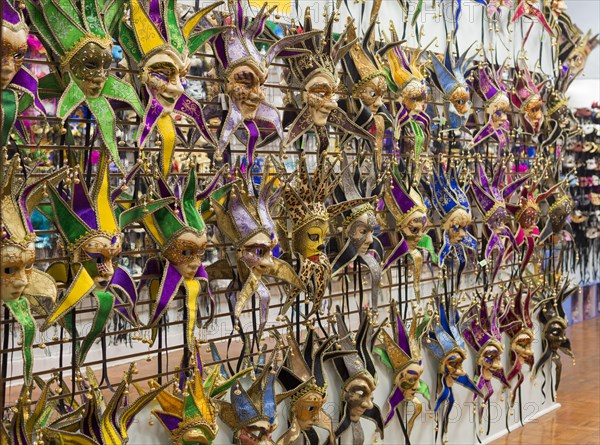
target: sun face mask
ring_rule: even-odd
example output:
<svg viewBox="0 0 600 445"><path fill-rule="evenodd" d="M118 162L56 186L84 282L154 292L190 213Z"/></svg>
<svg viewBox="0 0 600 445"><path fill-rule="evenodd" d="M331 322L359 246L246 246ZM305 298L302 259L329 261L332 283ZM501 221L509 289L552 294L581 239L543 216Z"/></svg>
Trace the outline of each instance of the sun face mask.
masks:
<svg viewBox="0 0 600 445"><path fill-rule="evenodd" d="M523 176L517 180L500 188L504 182L505 172L502 163L495 171L493 177L489 179L481 162L477 168L477 174L472 183L472 193L483 217L484 225L486 229L487 243L484 255L487 261L491 262L493 249L498 249L498 255L495 263L492 268L491 280L494 280L504 257L506 241L510 242L513 248L517 249L517 243L508 226L509 218L509 213L506 207L506 201L528 180L529 176Z"/></svg>
<svg viewBox="0 0 600 445"><path fill-rule="evenodd" d="M122 186L114 190L110 190L109 163L107 154L103 152L99 163L95 181L90 191L84 181L85 176L80 167L72 169L62 190L47 183L49 203L40 206L40 210L51 220L58 230L65 252L69 258L69 263L56 262L47 271L59 281L65 282L66 290L63 296L48 315L42 328L44 330L58 322L65 326L74 336L76 332L71 317L64 317L85 297L92 294L97 304L96 314L89 332L78 347L77 363L82 364L91 346L104 329L115 303L115 298L121 307L116 312L133 326L138 327L137 319L134 314L134 307L137 300L136 286L126 269L115 263L122 248L123 236L122 230L128 223L119 224L115 211L115 201L121 194L129 181L141 165L139 162L123 179ZM69 267L72 277L69 281Z"/></svg>
<svg viewBox="0 0 600 445"><path fill-rule="evenodd" d="M465 249L477 251L477 241L468 229L472 221L472 214L470 204L465 192L459 183L461 166L448 166L445 171L443 164L439 163L433 170L433 177L430 185L432 201L441 219L441 228L443 232L443 243L438 255L438 264L443 267L448 256L453 253L459 263L456 279L457 288L459 287L462 273L466 265L467 259L467 253Z"/></svg>
<svg viewBox="0 0 600 445"><path fill-rule="evenodd" d="M332 162L328 161L326 151L319 156L317 167L311 175L309 174L305 155L301 153L297 168L297 174L285 188L283 194L285 201L285 210L289 217L292 243L291 250L299 256L300 268L299 276L301 282L306 283L306 297L311 301L313 305L309 316L315 314L321 307L321 302L331 277L331 265L325 250L325 243L329 233L329 226L336 216L358 205L370 201L364 199L347 201L342 203L326 206L326 202L340 182L341 176L333 173L339 159L335 158ZM282 316L286 314L302 290L297 288L290 290L287 294L287 298L280 312Z"/></svg>
<svg viewBox="0 0 600 445"><path fill-rule="evenodd" d="M309 326L302 350L291 332L287 334L288 352L285 364L278 373L278 379L286 391L295 391L290 400L290 412L288 418L291 425L276 442L281 445L295 444L300 435L304 436L310 445L318 445L319 439L314 427L327 430L332 444L334 440L332 419L323 408L327 400L327 383L325 371L323 367L323 361L334 356L343 356L349 352L332 350L336 336L330 336L319 343L313 328Z"/></svg>
<svg viewBox="0 0 600 445"><path fill-rule="evenodd" d="M348 428L352 427L354 445L364 444L364 433L359 421L362 417L375 423L376 431L383 437L384 424L379 407L373 403L373 396L377 383L377 374L372 355L372 340L379 334L380 326L374 330L371 324L371 317L369 309L361 311L360 324L356 333L355 341L350 337L348 328L338 306L335 316L339 350L352 352L347 355L332 358L337 374L342 381L341 390L340 422L334 434L335 438L339 438Z"/></svg>
<svg viewBox="0 0 600 445"><path fill-rule="evenodd" d="M430 69L432 76L433 83L442 94L444 101L444 113L451 129L457 129L462 128L465 124L471 112L472 103L471 100L471 92L466 80L465 75L470 69L474 59L477 53L467 59L467 56L471 48L470 47L461 55L456 58L452 55L453 42L448 42L443 63L437 58L435 54L430 53L430 59L432 63L432 69Z"/></svg>
<svg viewBox="0 0 600 445"><path fill-rule="evenodd" d="M438 378L441 383L442 391L438 394L434 412L436 416L436 424L439 425L439 414L442 416L440 429L442 440L446 438L449 416L455 401L453 390L454 383L458 383L468 389L476 396L483 396L477 387L464 370L463 363L467 357L464 341L460 333L459 321L460 317L454 303L445 303L442 298L436 296L437 313L431 313L431 319L423 341L423 346L429 350L439 362Z"/></svg>
<svg viewBox="0 0 600 445"><path fill-rule="evenodd" d="M54 304L57 292L55 281L48 275L35 268L35 235L31 219L31 213L38 202L43 198L44 190L43 184L47 181L58 182L64 173L63 169L44 178L26 178L22 180L18 177L19 169L19 157L15 155L6 168L0 169L0 222L1 226L0 247L0 303L6 306L20 327L23 359L23 377L26 385L32 384L33 358L32 344L36 334L36 325L31 311L44 315L42 299Z"/></svg>
<svg viewBox="0 0 600 445"><path fill-rule="evenodd" d="M339 88L340 81L336 67L338 63L350 50L355 40L348 35L349 27L345 28L340 39L335 40L333 34L333 25L337 14L330 15L327 19L325 30L313 31L311 8L306 8L304 26L299 36L309 32L314 35L293 47L302 52L300 56L286 59L290 74L287 82L292 86L298 87L301 92L299 96L293 98L293 105L298 109L293 120L289 125L287 137L282 144L286 147L301 139L304 134L310 131L314 132L317 138L318 154L323 152L329 147L329 139L327 126L331 125L348 134L364 138L370 141L374 140L373 136L354 122L348 116L338 105L337 95Z"/></svg>
<svg viewBox="0 0 600 445"><path fill-rule="evenodd" d="M480 62L477 68L473 70L473 76L469 78L469 83L472 89L480 96L484 103L485 117L485 124L473 138L472 143L474 147L481 144L488 139L494 140L498 145L498 155L502 154L508 143L508 133L510 130L510 124L506 113L510 112L510 101L508 96L506 87L502 79L502 73L504 69L504 64L497 71L486 58L483 62Z"/></svg>
<svg viewBox="0 0 600 445"><path fill-rule="evenodd" d="M275 6L268 10L266 2L252 20L245 17L246 4L244 0L227 1L229 16L221 15L217 22L224 27L230 16L233 26L228 31L217 35L211 41L215 55L225 81L224 92L228 101L227 110L223 110L226 114L219 135L215 157L221 159L234 134L247 148L246 155L248 167L252 168L255 148L278 137L284 139L279 114L276 108L268 103L262 90L269 73L268 68L276 57L287 57L300 55L292 47L300 42L313 37L314 33L308 32L284 37L271 45L266 54L262 54L255 45L255 41L263 32L267 17L275 10Z"/></svg>
<svg viewBox="0 0 600 445"><path fill-rule="evenodd" d="M169 186L162 174L156 174L150 184L151 191L138 206L124 212L121 219L129 224L135 221L141 222L160 250L160 256L149 259L144 268L143 276L160 278L145 278L140 281L138 289L148 286L152 302L149 319L145 326L154 329L167 310L171 302L178 292L184 292L188 317L186 323L185 343L190 351L193 346L193 340L198 304L203 288L207 290L210 307L210 313L206 324L210 323L214 314L215 301L208 287L208 275L202 263L207 243L206 225L198 208L198 204L207 198L214 189L222 171L218 172L209 180L205 190L198 190L195 169L188 171L187 181L180 180L174 189ZM150 214L147 207L148 202L160 207Z"/></svg>
<svg viewBox="0 0 600 445"><path fill-rule="evenodd" d="M119 34L119 39L127 54L139 67L139 77L144 88L146 107L138 140L139 147L143 147L154 128L161 139L161 164L163 176L168 175L172 164L177 137L172 113L183 114L193 123L197 132L190 145L194 145L200 135L211 144L215 144L212 134L207 127L201 106L184 91L187 85L186 76L190 67L190 58L204 43L227 28L217 26L197 31L198 25L205 16L223 2L219 2L203 8L197 12L181 26L175 12L177 5L176 0L151 0L147 8L138 0L129 0L130 18L129 22L121 22Z"/></svg>
<svg viewBox="0 0 600 445"><path fill-rule="evenodd" d="M502 334L499 327L499 321L502 299L498 296L493 299L491 307L488 307L485 294L474 297L470 308L468 308L464 316L465 320L461 328L463 337L476 353L477 375L477 387L484 395L479 411L479 419L481 423L485 404L490 399L494 392L491 380L493 376L500 381L505 388L511 388L504 373L501 357L504 349L502 341Z"/></svg>
<svg viewBox="0 0 600 445"><path fill-rule="evenodd" d="M532 309L531 305L533 297L539 289L530 288L526 289L521 285L511 298L507 299L505 303L507 307L505 311L503 311L500 322L500 331L507 334L510 340L510 355L511 369L507 376L507 381L511 381L517 376L517 380L512 386L510 402L510 407L514 406L518 390L524 380L523 365L526 363L531 371L534 363L534 353L532 344L535 340L535 336L533 330Z"/></svg>
<svg viewBox="0 0 600 445"><path fill-rule="evenodd" d="M340 184L334 191L334 198L336 203L340 204L350 201L355 201L355 206L341 213L342 245L332 263L332 277L345 272L347 267L356 260L365 265L369 273L371 282L370 308L376 314L379 303L381 275L381 268L380 264L383 257L383 247L379 241L374 235L377 223L373 202L381 192L382 184L380 180L377 168L370 159L355 159L351 167L345 153L341 165L342 171ZM361 301L364 295L360 295ZM365 169L368 173L364 174Z"/></svg>
<svg viewBox="0 0 600 445"><path fill-rule="evenodd" d="M393 373L393 387L388 399L389 408L385 420L386 427L396 416L408 440L411 433L414 423L422 411L422 404L416 394L420 394L428 401L430 396L428 385L421 378L424 369L422 365L421 340L430 319L415 314L409 330L405 326L400 315L397 304L392 303L390 309L390 315L392 327L392 336L385 329L381 331L382 339L382 346L375 348L375 352ZM406 405L410 402L414 405L414 411L405 427L399 410L402 405Z"/></svg>
<svg viewBox="0 0 600 445"><path fill-rule="evenodd" d="M209 274L213 271L221 277L230 279L239 285L240 292L231 292L229 296L235 324L240 325L240 317L249 300L255 296L260 299L260 324L257 330L257 339L261 338L264 327L268 319L269 304L271 295L264 277L276 277L291 285L292 289L304 289L304 285L290 265L281 259L273 257L273 250L278 243L275 225L271 215L271 208L280 195L282 189L274 189L278 177L272 173L272 164L269 160L264 167L259 188L255 189L252 180L238 169L235 173L236 178L223 189L216 191L210 198L211 209L214 213L219 231L233 246L238 275L231 275L232 267L226 258L212 265Z"/></svg>
<svg viewBox="0 0 600 445"><path fill-rule="evenodd" d="M552 286L548 287L544 300L542 300L542 306L538 314L538 318L543 327L542 336L542 355L535 365L533 373L535 377L545 366L549 359L554 363L556 371L556 381L553 387L553 391L557 391L561 380L562 362L559 354L559 350L568 355L574 359L570 341L566 334L566 329L568 324L566 315L563 308L563 302L578 290L577 286L570 287L568 280L563 282L557 282ZM545 375L542 389L546 383Z"/></svg>
<svg viewBox="0 0 600 445"><path fill-rule="evenodd" d="M27 41L29 29L20 10L14 6L10 0L2 0L2 68L0 76L0 84L2 92L2 111L0 115L0 147L5 147L8 143L10 132L14 130L23 141L28 141L26 132L21 121L17 119L17 115L31 106L40 114L45 115L45 109L38 96L38 82L36 76L26 68L22 66L28 46Z"/></svg>
<svg viewBox="0 0 600 445"><path fill-rule="evenodd" d="M387 270L403 256L408 253L413 263L413 283L416 299L420 302L420 281L423 259L422 250L427 250L433 260L437 261L431 237L426 233L429 222L428 216L429 212L429 200L425 201L414 184L400 172L398 165L393 165L389 175L385 180L383 198L386 208L394 221L390 226L394 228L396 235L394 246L383 262L383 271Z"/></svg>

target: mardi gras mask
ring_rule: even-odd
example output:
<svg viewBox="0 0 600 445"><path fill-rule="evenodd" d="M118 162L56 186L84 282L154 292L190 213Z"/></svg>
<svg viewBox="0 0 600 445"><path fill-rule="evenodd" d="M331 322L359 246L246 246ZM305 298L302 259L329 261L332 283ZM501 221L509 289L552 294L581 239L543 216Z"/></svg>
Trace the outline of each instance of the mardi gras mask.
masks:
<svg viewBox="0 0 600 445"><path fill-rule="evenodd" d="M557 183L558 187L553 187L554 192L547 197L547 202L549 206L546 215L546 223L540 235L540 241L544 241L553 235L558 235L565 231L572 234L573 232L569 218L575 204L569 193L564 186L564 181Z"/></svg>
<svg viewBox="0 0 600 445"><path fill-rule="evenodd" d="M298 88L301 92L299 99L295 98L291 100L300 111L292 113L295 117L289 127L288 133L284 142L284 146L288 146L298 140L308 131L313 130L316 134L319 153L323 152L329 145L327 126L332 125L348 133L362 137L372 141L375 137L351 120L342 109L338 108L337 95L340 81L336 67L339 61L343 59L354 43L353 39L347 39L349 27L345 28L341 36L335 41L333 33L333 24L336 19L336 14L332 14L327 18L326 27L321 31L313 31L311 9L307 7L302 31L299 35L310 33L312 37L301 42L294 48L301 51L300 56L286 59L289 69L288 83ZM301 32L297 28L294 33Z"/></svg>
<svg viewBox="0 0 600 445"><path fill-rule="evenodd" d="M414 412L408 422L408 430L406 435L409 436L415 421L422 410L422 404L415 394L420 393L429 400L429 390L427 386L421 379L423 371L420 344L421 338L429 321L416 313L409 331L406 329L398 311L397 304L393 303L390 311L393 337L389 335L387 331L382 330L382 347L376 348L375 351L386 365L394 372L394 384L392 392L388 399L389 409L385 422L386 426L393 418L402 402L410 402L414 404ZM398 416L398 421L402 423L402 418Z"/></svg>
<svg viewBox="0 0 600 445"><path fill-rule="evenodd" d="M332 205L326 206L326 202L338 185L342 175L333 175L339 157L332 162L328 162L326 151L319 156L318 163L311 177L309 174L305 155L301 154L298 164L297 174L293 181L285 186L284 195L286 211L291 220L292 248L300 257L301 264L300 280L305 283L312 283L308 297L313 303L312 314L320 309L320 303L330 278L331 265L325 251L325 240L329 233L329 222L343 212L351 209L358 204L365 204L365 200L353 200ZM287 301L282 308L281 315L285 314L297 297L299 290L288 292Z"/></svg>
<svg viewBox="0 0 600 445"><path fill-rule="evenodd" d="M472 105L470 91L465 78L465 74L469 71L477 53L467 59L467 57L472 45L461 55L454 57L452 53L453 41L447 43L443 64L435 54L430 54L430 59L432 63L430 70L434 84L443 95L445 107L451 128L459 128L455 126L457 119L452 115L457 115L462 123L464 118L470 114Z"/></svg>
<svg viewBox="0 0 600 445"><path fill-rule="evenodd" d="M48 52L60 61L62 80L64 87L54 93L60 97L56 113L63 124L77 107L83 104L87 106L96 121L98 133L103 144L108 148L113 162L124 172L124 168L119 156L116 138L116 116L114 110L115 102L121 102L132 108L141 117L144 113L144 109L133 87L128 83L109 72L112 56L113 41L111 35L115 30L123 15L124 2L74 4L67 0L42 0L37 2L26 0L26 5L31 21ZM60 84L60 80L56 78L57 73L49 73L53 84Z"/></svg>
<svg viewBox="0 0 600 445"><path fill-rule="evenodd" d="M225 80L225 93L230 100L229 109L219 136L216 157L220 158L230 142L231 137L236 134L247 148L247 161L250 168L253 163L254 149L263 143L262 139L268 137L271 141L274 135L283 138L279 112L265 100L265 95L262 88L268 76L268 68L277 56L285 58L299 55L302 51L296 51L290 47L313 37L315 33L309 32L286 36L274 42L264 54L259 51L254 42L263 33L267 17L275 10L275 6L267 10L266 2L251 21L244 13L246 8L243 0L228 1L229 17L221 13L218 22L225 27L230 20L232 24L227 31L216 36L211 41L215 54Z"/></svg>
<svg viewBox="0 0 600 445"><path fill-rule="evenodd" d="M582 73L585 67L588 58L590 54L599 42L598 35L592 36L590 29L586 34L580 37L576 43L575 47L570 52L564 64L570 71L572 76L576 77Z"/></svg>
<svg viewBox="0 0 600 445"><path fill-rule="evenodd" d="M535 366L534 371L535 376L550 358L555 365L556 369L556 382L554 386L554 390L558 389L561 378L562 364L558 351L561 350L572 358L574 357L570 341L566 334L566 329L568 325L566 315L564 311L563 304L566 299L577 291L577 287L570 287L570 282L566 281L564 283L558 282L548 288L547 297L543 302L541 310L538 314L538 318L543 327L542 338L542 354Z"/></svg>
<svg viewBox="0 0 600 445"><path fill-rule="evenodd" d="M67 414L61 416L59 420L42 428L37 440L44 439L51 443L62 443L99 444L110 443L116 445L125 445L128 441L128 429L142 409L148 406L172 381L148 391L129 404L125 404L125 399L131 400L131 396L128 396L134 373L138 373L135 362L124 373L123 379L112 395L110 400L105 400L96 378L90 368L86 368L86 381L90 381L88 386L79 385L78 391L87 391L89 397L84 398L84 402L79 408L67 405ZM83 410L87 414L84 416L79 415ZM71 400L75 400L75 396L71 395ZM69 394L60 393L65 397ZM121 410L124 405L126 409Z"/></svg>
<svg viewBox="0 0 600 445"><path fill-rule="evenodd" d="M27 38L29 33L29 29L20 15L14 7L10 4L8 0L3 0L2 35L2 64L0 82L1 89L4 90L11 82L17 73L21 68L27 49Z"/></svg>
<svg viewBox="0 0 600 445"><path fill-rule="evenodd" d="M534 0L517 0L517 7L514 14L512 18L512 23L516 22L520 18L524 16L538 21L551 36L554 36L554 34L543 13L537 7L538 2ZM525 37L524 42L526 42L529 36L529 32Z"/></svg>
<svg viewBox="0 0 600 445"><path fill-rule="evenodd" d="M45 299L53 304L56 297L56 284L50 276L34 268L35 254L35 235L30 215L34 207L43 197L43 187L44 181L58 182L63 175L64 170L43 178L26 178L23 182L18 179L20 157L16 155L0 173L0 222L1 226L0 245L0 303L5 305L21 328L21 338L23 354L23 376L26 383L31 384L33 358L32 345L35 337L36 325L31 313L31 309L44 315L40 299Z"/></svg>
<svg viewBox="0 0 600 445"><path fill-rule="evenodd" d="M438 372L441 379L442 390L438 396L434 411L437 414L441 407L447 402L442 411L442 418L441 433L444 440L448 426L448 416L454 404L453 384L457 382L469 390L476 396L481 396L480 391L466 373L463 367L463 363L467 356L464 340L461 335L458 324L460 318L452 298L448 305L443 298L436 297L437 312L428 327L423 343L424 347L430 350L440 363Z"/></svg>
<svg viewBox="0 0 600 445"><path fill-rule="evenodd" d="M204 370L202 365L200 349L202 345L196 341L194 351L194 357L192 361L193 373L192 377L186 381L181 379L176 392L162 391L156 396L156 400L160 404L161 410L153 410L152 413L170 434L171 442L175 445L186 445L199 444L208 445L212 444L218 432L217 415L214 399L222 397L236 382L240 378L250 372L252 368L248 368L230 377L224 372L224 367L216 366L211 369ZM149 384L150 388L155 389L161 387L156 380L150 380ZM203 371L206 371L206 376L203 380ZM215 347L212 343L211 349Z"/></svg>
<svg viewBox="0 0 600 445"><path fill-rule="evenodd" d="M503 370L501 356L504 349L502 342L502 334L500 330L500 325L502 298L496 297L490 309L484 296L477 296L473 301L472 305L465 314L467 320L463 325L462 331L464 339L477 353L476 360L479 378L476 385L479 390L486 388L483 403L487 402L494 392L491 382L492 377L496 377L506 388L510 387ZM480 411L480 417L483 411L483 406Z"/></svg>
<svg viewBox="0 0 600 445"><path fill-rule="evenodd" d="M310 445L317 445L319 441L314 427L322 428L327 430L333 443L332 420L322 408L327 400L327 384L326 377L323 367L323 359L346 355L347 351L332 351L331 348L336 340L336 336L330 336L319 345L313 328L309 326L307 335L302 350L291 333L287 334L289 352L286 361L286 365L280 369L278 379L286 391L295 391L291 397L290 410L290 427L278 440L278 445L286 445L294 443L302 433Z"/></svg>
<svg viewBox="0 0 600 445"><path fill-rule="evenodd" d="M341 389L342 412L343 416L338 427L335 432L336 439L353 424L354 443L359 443L359 436L363 435L359 421L361 416L374 422L379 433L383 436L384 423L378 406L373 403L373 394L377 384L377 375L370 346L373 338L379 334L380 326L374 330L371 321L371 314L369 309L361 311L360 325L356 333L355 342L351 339L348 329L338 306L335 315L339 349L350 353L341 357L331 357L337 373L343 381Z"/></svg>
<svg viewBox="0 0 600 445"><path fill-rule="evenodd" d="M44 329L60 321L75 335L75 327L69 320L61 321L80 301L90 294L94 296L98 304L96 315L89 332L85 337L78 353L78 363L82 363L98 335L102 332L117 298L121 304L116 312L132 325L138 327L137 318L133 315L137 294L135 285L127 270L120 266L114 266L113 261L121 250L123 241L122 229L135 220L117 219L115 212L115 202L142 163L137 163L123 180L121 187L111 191L107 153L103 152L99 161L95 182L90 190L83 179L85 176L80 168L73 169L62 188L56 188L52 184L48 184L49 203L39 207L41 211L50 219L57 228L65 250L70 259L69 263L57 262L50 266L49 273L53 274L58 280L66 282L68 275L66 268L71 267L72 278L63 297L55 306L46 319ZM152 211L163 203L151 204Z"/></svg>
<svg viewBox="0 0 600 445"><path fill-rule="evenodd" d="M189 69L191 61L183 55L180 55L174 51L165 50L164 52L152 55L145 62L140 68L140 81L147 87L151 94L163 108L163 112L168 114L173 112L176 104L181 96L185 91L186 82L185 78Z"/></svg>

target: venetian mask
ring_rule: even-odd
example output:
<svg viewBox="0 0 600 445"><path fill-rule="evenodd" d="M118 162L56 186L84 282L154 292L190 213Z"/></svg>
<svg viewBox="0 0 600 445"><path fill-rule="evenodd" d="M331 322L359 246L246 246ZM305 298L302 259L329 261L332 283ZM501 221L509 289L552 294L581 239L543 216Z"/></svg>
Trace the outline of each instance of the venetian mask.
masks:
<svg viewBox="0 0 600 445"><path fill-rule="evenodd" d="M533 357L534 353L532 346L533 341L534 337L532 332L528 330L524 330L512 339L510 347L512 352L516 355L517 359L523 363L527 362L530 357Z"/></svg>
<svg viewBox="0 0 600 445"><path fill-rule="evenodd" d="M0 271L0 297L2 301L8 301L15 300L21 297L24 290L29 283L31 273L35 259L35 249L33 241L27 244L25 248L19 245L13 244L9 244L3 245L0 251L1 258Z"/></svg>
<svg viewBox="0 0 600 445"><path fill-rule="evenodd" d="M395 381L396 386L400 389L406 400L411 400L415 398L416 393L420 387L420 378L423 372L423 367L420 361L419 363L412 363L397 374Z"/></svg>
<svg viewBox="0 0 600 445"><path fill-rule="evenodd" d="M108 285L113 277L114 271L113 261L117 255L121 252L122 248L123 234L118 234L111 238L107 235L99 234L92 237L75 251L74 256L74 262L82 264L94 281L97 290L104 290Z"/></svg>
<svg viewBox="0 0 600 445"><path fill-rule="evenodd" d="M524 210L519 217L518 220L519 225L526 231L528 231L536 227L539 220L539 208L535 207L529 207Z"/></svg>
<svg viewBox="0 0 600 445"><path fill-rule="evenodd" d="M348 382L345 386L343 392L343 399L348 405L348 409L349 417L352 422L358 422L361 416L368 410L373 408L373 393L375 389L375 383L370 375L365 374L361 374Z"/></svg>
<svg viewBox="0 0 600 445"><path fill-rule="evenodd" d="M301 227L294 231L293 236L293 242L294 250L305 258L310 258L319 256L325 249L325 242L329 232L329 224L327 220L318 218Z"/></svg>
<svg viewBox="0 0 600 445"><path fill-rule="evenodd" d="M544 336L549 345L551 350L554 352L558 351L559 348L562 347L567 340L566 331L567 326L565 322L557 319L547 325L544 329Z"/></svg>
<svg viewBox="0 0 600 445"><path fill-rule="evenodd" d="M186 81L185 77L189 69L191 61L186 56L182 56L173 51L165 50L150 57L140 68L140 79L147 87L152 95L160 104L163 108L163 112L168 114L172 112L178 100L185 91Z"/></svg>
<svg viewBox="0 0 600 445"><path fill-rule="evenodd" d="M407 244L410 250L416 249L418 244L421 240L427 226L428 220L426 213L418 210L410 214L409 218L404 221L400 229Z"/></svg>
<svg viewBox="0 0 600 445"><path fill-rule="evenodd" d="M568 218L573 209L573 202L571 198L567 195L563 195L549 208L548 214L552 227L553 232L557 234L561 232L567 224Z"/></svg>
<svg viewBox="0 0 600 445"><path fill-rule="evenodd" d="M441 227L448 233L449 240L451 244L457 244L468 235L466 228L472 223L472 216L463 209L459 208L453 211Z"/></svg>
<svg viewBox="0 0 600 445"><path fill-rule="evenodd" d="M258 67L257 65L241 64L228 72L225 82L225 93L230 96L240 111L244 120L251 120L255 118L259 106L265 98L265 94L263 90L263 86L268 76L268 71L266 67Z"/></svg>
<svg viewBox="0 0 600 445"><path fill-rule="evenodd" d="M260 420L240 429L237 433L237 442L241 445L274 445L274 442L271 437L277 426L276 422L272 424L265 420Z"/></svg>
<svg viewBox="0 0 600 445"><path fill-rule="evenodd" d="M362 102L373 114L377 113L379 109L383 104L383 98L387 91L387 84L384 77L380 76L377 76L366 83L362 86L356 98L362 101Z"/></svg>
<svg viewBox="0 0 600 445"><path fill-rule="evenodd" d="M446 355L444 359L441 363L441 368L442 374L446 377L446 381L450 386L453 382L455 380L462 376L465 376L466 374L463 367L463 363L466 357L464 352L457 349L453 349L450 353Z"/></svg>
<svg viewBox="0 0 600 445"><path fill-rule="evenodd" d="M185 280L190 280L194 278L202 262L205 253L207 242L207 237L205 233L201 235L193 231L184 231L175 238L163 251L164 256L175 268Z"/></svg>
<svg viewBox="0 0 600 445"><path fill-rule="evenodd" d="M323 396L317 392L311 391L296 400L293 405L292 410L298 425L303 430L308 430L318 424L320 417L322 408L325 402L325 400Z"/></svg>
<svg viewBox="0 0 600 445"><path fill-rule="evenodd" d="M403 103L406 108L412 114L421 112L425 110L426 89L424 81L413 79L404 87L401 94Z"/></svg>
<svg viewBox="0 0 600 445"><path fill-rule="evenodd" d="M493 343L485 347L478 355L478 364L481 368L483 377L487 380L490 380L492 377L492 371L502 370L501 355L503 350L503 346L499 343Z"/></svg>
<svg viewBox="0 0 600 445"><path fill-rule="evenodd" d="M523 111L525 115L525 118L531 127L531 131L538 132L542 123L543 119L543 115L542 111L543 103L541 97L538 95L533 95L529 100L524 107Z"/></svg>
<svg viewBox="0 0 600 445"><path fill-rule="evenodd" d="M472 103L471 102L469 93L467 88L463 86L459 86L449 95L448 99L452 105L456 114L462 116L470 112Z"/></svg>
<svg viewBox="0 0 600 445"><path fill-rule="evenodd" d="M491 116L492 125L495 130L502 128L508 121L507 114L510 110L510 104L508 96L504 92L496 95L489 105L486 108L487 114Z"/></svg>
<svg viewBox="0 0 600 445"><path fill-rule="evenodd" d="M238 251L238 257L254 274L258 278L270 272L274 264L272 255L272 251L277 243L277 239L272 239L266 234L261 232L248 239Z"/></svg>
<svg viewBox="0 0 600 445"><path fill-rule="evenodd" d="M94 42L89 42L82 47L72 58L69 63L69 72L72 76L74 81L79 87L87 98L96 98L100 96L105 83L108 77L112 60L112 47L102 47Z"/></svg>
<svg viewBox="0 0 600 445"><path fill-rule="evenodd" d="M338 83L330 75L322 73L314 76L305 85L302 99L304 103L308 104L312 121L315 126L322 127L326 125L329 115L337 106L337 95Z"/></svg>
<svg viewBox="0 0 600 445"><path fill-rule="evenodd" d="M2 26L2 57L1 78L0 76L2 91L8 86L21 67L27 50L27 43L28 31L25 26L19 27L12 29L6 26Z"/></svg>
<svg viewBox="0 0 600 445"><path fill-rule="evenodd" d="M359 215L360 216L350 223L346 231L346 235L350 238L352 243L356 249L358 255L363 255L367 253L373 241L373 233L376 226L376 220L375 213L371 210L369 210Z"/></svg>

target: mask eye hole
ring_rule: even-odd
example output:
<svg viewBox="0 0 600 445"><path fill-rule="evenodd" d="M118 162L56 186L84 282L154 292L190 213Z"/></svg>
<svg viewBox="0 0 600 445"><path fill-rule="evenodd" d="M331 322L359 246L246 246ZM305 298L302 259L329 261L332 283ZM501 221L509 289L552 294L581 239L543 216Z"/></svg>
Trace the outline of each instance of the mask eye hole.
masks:
<svg viewBox="0 0 600 445"><path fill-rule="evenodd" d="M15 273L17 269L15 268L17 267L6 267L4 268L3 269L3 273L6 275L11 275Z"/></svg>
<svg viewBox="0 0 600 445"><path fill-rule="evenodd" d="M312 241L315 242L319 241L319 235L317 234L308 234L308 238Z"/></svg>

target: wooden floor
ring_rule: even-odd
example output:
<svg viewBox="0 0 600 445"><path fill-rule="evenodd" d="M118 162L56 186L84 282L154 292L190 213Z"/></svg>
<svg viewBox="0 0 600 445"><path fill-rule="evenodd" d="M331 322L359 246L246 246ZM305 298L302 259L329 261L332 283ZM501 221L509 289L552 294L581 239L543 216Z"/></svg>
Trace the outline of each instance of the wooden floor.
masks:
<svg viewBox="0 0 600 445"><path fill-rule="evenodd" d="M494 442L493 445L509 444L538 445L561 445L572 444L577 445L600 444L600 316L593 319L577 324L569 328L569 333L576 359L576 366L571 366L569 357L563 357L563 369L562 378L557 398L562 407L546 415L513 431L506 436Z"/></svg>

